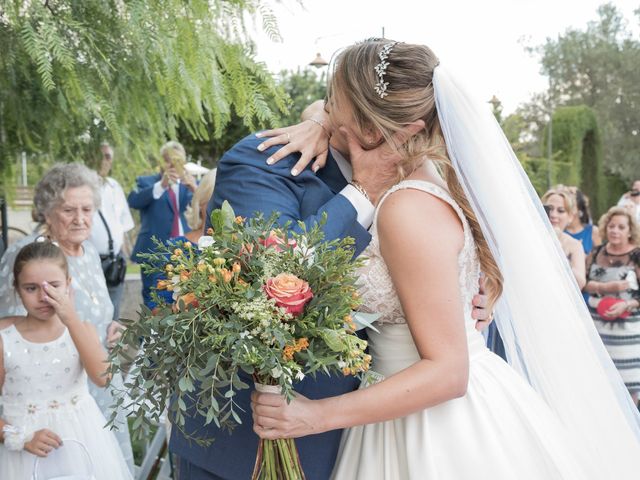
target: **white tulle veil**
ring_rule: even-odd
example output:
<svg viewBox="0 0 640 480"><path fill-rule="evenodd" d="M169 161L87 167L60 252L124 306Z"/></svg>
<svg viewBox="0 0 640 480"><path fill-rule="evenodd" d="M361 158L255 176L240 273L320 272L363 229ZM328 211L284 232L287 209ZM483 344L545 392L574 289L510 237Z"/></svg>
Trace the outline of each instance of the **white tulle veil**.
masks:
<svg viewBox="0 0 640 480"><path fill-rule="evenodd" d="M606 479L637 478L640 473L640 416L598 335L570 269L536 193L487 104L472 97L444 66L437 66L434 73L434 84L438 114L450 158L504 278L504 292L496 305L496 323L504 342L509 362L535 389L574 435L576 446L583 460L599 470L606 465Z"/></svg>

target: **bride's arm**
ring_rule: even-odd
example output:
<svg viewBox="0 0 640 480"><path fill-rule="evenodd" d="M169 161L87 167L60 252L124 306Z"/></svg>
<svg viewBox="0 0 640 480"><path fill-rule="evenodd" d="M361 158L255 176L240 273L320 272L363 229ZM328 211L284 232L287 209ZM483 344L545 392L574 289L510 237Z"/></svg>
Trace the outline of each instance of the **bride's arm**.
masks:
<svg viewBox="0 0 640 480"><path fill-rule="evenodd" d="M468 380L468 355L464 325L464 316L458 276L458 254L463 244L462 227L453 210L445 203L425 193L414 190L402 190L391 195L381 208L378 226L381 251L389 270L421 359L416 363L375 385L339 396L313 401L300 396L288 405L279 395L254 394L254 431L263 438L298 437L330 430L395 419L465 394Z"/></svg>

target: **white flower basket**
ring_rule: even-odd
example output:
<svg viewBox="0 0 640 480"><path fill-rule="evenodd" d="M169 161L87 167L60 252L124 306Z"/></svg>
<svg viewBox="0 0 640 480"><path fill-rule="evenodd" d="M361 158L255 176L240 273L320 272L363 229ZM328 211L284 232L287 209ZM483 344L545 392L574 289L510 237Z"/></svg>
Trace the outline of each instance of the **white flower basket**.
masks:
<svg viewBox="0 0 640 480"><path fill-rule="evenodd" d="M84 444L74 439L63 439L61 447L50 452L48 456L43 458L37 457L34 463L32 480L95 480L93 464L88 451Z"/></svg>

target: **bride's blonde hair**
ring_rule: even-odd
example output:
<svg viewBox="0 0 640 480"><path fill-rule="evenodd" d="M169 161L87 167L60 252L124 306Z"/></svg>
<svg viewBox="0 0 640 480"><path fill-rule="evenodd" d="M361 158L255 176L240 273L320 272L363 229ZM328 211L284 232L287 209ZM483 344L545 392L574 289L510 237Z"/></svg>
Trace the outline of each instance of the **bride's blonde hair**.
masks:
<svg viewBox="0 0 640 480"><path fill-rule="evenodd" d="M372 148L380 144L369 140L379 135L401 154L402 158L397 167L397 178L388 180L394 183L406 177L427 158L435 163L446 181L450 194L462 209L471 229L477 247L480 264L485 277L485 291L491 308L502 292L503 278L481 230L479 223L466 197L449 158L438 118L433 83L433 72L440 61L427 46L402 43L395 43L383 61L388 63L381 78L375 67L381 63L380 53L384 46L394 42L384 39L374 39L348 47L339 52L333 62L333 69L328 91L329 97L336 96L347 101L351 108L356 128L355 134L363 148ZM402 144L395 140L395 135L417 120L424 120L425 128ZM387 83L385 95L381 96L374 86L381 81Z"/></svg>

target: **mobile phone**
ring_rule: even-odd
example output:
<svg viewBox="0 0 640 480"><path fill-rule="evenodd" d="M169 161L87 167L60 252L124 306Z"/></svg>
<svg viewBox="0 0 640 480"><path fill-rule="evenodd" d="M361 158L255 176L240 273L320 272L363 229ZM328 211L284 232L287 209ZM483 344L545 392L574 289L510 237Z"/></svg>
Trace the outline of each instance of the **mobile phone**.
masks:
<svg viewBox="0 0 640 480"><path fill-rule="evenodd" d="M543 207L548 218L550 216L551 206L549 205L543 205Z"/></svg>

